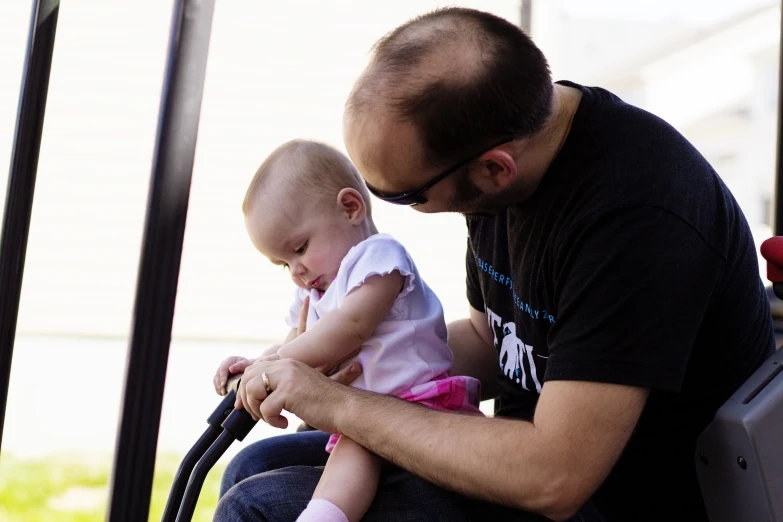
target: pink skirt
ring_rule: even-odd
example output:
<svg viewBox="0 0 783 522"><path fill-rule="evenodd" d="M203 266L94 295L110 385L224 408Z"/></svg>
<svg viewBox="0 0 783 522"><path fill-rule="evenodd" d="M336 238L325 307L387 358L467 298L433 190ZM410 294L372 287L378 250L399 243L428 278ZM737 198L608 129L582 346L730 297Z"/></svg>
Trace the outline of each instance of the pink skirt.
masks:
<svg viewBox="0 0 783 522"><path fill-rule="evenodd" d="M433 380L416 386L398 395L399 398L412 402L418 403L437 410L473 414L483 414L478 407L480 399L480 382L472 377L443 375ZM341 435L332 434L327 444L326 451L330 454Z"/></svg>

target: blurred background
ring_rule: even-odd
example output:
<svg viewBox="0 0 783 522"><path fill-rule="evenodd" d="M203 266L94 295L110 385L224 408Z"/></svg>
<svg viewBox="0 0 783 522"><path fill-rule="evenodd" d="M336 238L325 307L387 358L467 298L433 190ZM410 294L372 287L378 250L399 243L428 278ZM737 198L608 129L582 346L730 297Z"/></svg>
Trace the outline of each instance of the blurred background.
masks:
<svg viewBox="0 0 783 522"><path fill-rule="evenodd" d="M757 245L772 232L781 3L773 0L635 0L490 0L448 3L428 0L401 0L385 3L354 0L265 2L238 0L216 3L161 426L151 520L158 519L180 458L206 427L205 420L217 401L210 381L219 362L228 355L253 355L285 336L284 318L294 287L285 273L258 255L246 237L240 206L248 181L265 156L281 143L297 137L321 140L342 150L342 106L353 82L367 62L372 42L405 20L441 5L462 5L490 11L527 28L549 59L554 78L603 87L669 121L702 151L735 195L753 228ZM118 419L171 10L170 1L73 0L60 7L0 463L0 521L90 521L104 518ZM465 316L464 273L465 224L458 215L425 216L375 200L376 224L408 245L422 275L441 298L448 321ZM0 175L6 184L32 1L0 2ZM252 441L284 432L259 425L242 444L235 444L209 476L195 520L210 520L221 472L228 458Z"/></svg>

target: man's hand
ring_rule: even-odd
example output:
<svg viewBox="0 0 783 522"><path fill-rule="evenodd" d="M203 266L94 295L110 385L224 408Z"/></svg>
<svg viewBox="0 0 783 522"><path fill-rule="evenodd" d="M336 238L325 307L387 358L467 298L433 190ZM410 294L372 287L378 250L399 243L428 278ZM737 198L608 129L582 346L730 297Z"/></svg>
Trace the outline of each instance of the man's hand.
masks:
<svg viewBox="0 0 783 522"><path fill-rule="evenodd" d="M328 432L336 433L338 424L337 413L345 407L345 402L350 395L351 389L345 385L350 384L361 372L361 366L355 363L339 371L330 378L303 363L290 359L276 360L271 356L258 361L247 368L238 388L235 407L239 409L244 407L256 421L262 418L266 423L279 428L285 428L289 425L287 418L281 414L283 410L289 411L313 427ZM267 395L262 376L265 372L272 392Z"/></svg>
<svg viewBox="0 0 783 522"><path fill-rule="evenodd" d="M213 384L217 393L222 396L226 395L228 391L226 386L228 379L231 375L241 373L254 362L260 360L265 360L276 354L282 344L275 344L263 351L261 358L253 360L238 356L233 356L226 359L222 362L213 378ZM309 309L309 295L304 300L303 305L299 313L298 323L298 327L290 331L283 344L289 342L306 331L306 326Z"/></svg>
<svg viewBox="0 0 783 522"><path fill-rule="evenodd" d="M361 349L357 349L347 355L334 365L323 365L313 369L302 363L288 359L282 361L279 355L268 351L262 356L243 368L245 374L238 387L235 408L240 409L244 408L248 410L256 421L263 417L265 421L274 426L283 428L287 427L287 419L280 415L279 409L271 422L261 414L260 405L267 396L261 376L266 370L272 390L276 389L285 379L275 380L276 385L271 385L272 380L271 373L265 368L276 367L279 374L280 368L285 368L287 363L295 363L306 369L305 375L309 374L307 378L312 379L312 375L320 374L320 378L337 384L350 385L362 372L361 366L357 363L341 369L327 379L324 374L329 374L342 363L358 354ZM286 340L288 342L305 333L309 306L309 297L306 297L299 315L298 329L293 329ZM283 376L289 378L296 378L293 374L289 372ZM293 413L299 415L296 411L286 408ZM307 382L303 382L303 386L307 389ZM252 382L252 386L248 390L248 384Z"/></svg>

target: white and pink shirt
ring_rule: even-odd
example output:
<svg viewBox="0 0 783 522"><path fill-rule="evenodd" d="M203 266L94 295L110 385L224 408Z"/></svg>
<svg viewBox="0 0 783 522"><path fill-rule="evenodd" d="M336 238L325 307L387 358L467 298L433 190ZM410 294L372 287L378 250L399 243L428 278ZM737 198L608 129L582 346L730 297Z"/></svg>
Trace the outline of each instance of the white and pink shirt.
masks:
<svg viewBox="0 0 783 522"><path fill-rule="evenodd" d="M342 365L360 362L363 373L353 382L353 386L379 393L399 395L420 384L447 376L452 364L452 354L446 342L447 332L441 304L437 297L421 278L415 265L403 245L388 234L375 234L352 248L342 261L336 278L323 294L317 290L298 288L286 322L293 328L297 328L299 313L306 296L311 296L307 322L308 328L327 313L339 307L346 296L373 275L383 275L398 271L405 277L405 283L386 318L380 323L371 337L362 345L360 353Z"/></svg>

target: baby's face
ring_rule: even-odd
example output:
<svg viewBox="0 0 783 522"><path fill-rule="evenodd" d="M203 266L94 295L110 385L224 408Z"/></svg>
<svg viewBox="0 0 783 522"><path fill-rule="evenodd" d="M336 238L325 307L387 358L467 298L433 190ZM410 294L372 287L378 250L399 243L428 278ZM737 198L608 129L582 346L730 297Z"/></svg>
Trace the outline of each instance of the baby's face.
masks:
<svg viewBox="0 0 783 522"><path fill-rule="evenodd" d="M270 194L263 195L245 219L249 236L255 247L274 264L287 267L295 284L304 289L314 288L322 292L327 289L336 276L341 262L350 249L362 240L357 229L341 211L336 201L333 206L315 205L294 194Z"/></svg>

